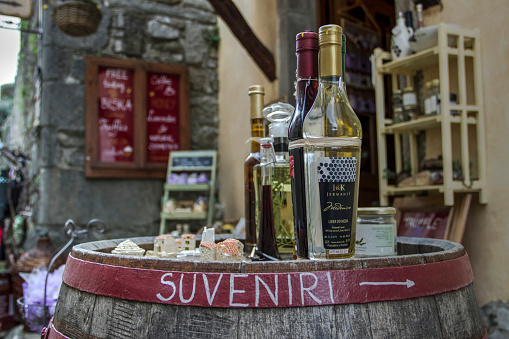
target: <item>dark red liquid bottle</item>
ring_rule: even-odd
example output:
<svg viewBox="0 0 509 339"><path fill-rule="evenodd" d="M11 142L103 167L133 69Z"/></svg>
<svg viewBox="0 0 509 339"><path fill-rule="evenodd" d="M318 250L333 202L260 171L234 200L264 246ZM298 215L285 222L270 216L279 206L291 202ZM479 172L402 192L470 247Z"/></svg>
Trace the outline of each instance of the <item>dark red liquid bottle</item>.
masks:
<svg viewBox="0 0 509 339"><path fill-rule="evenodd" d="M274 260L278 260L280 259L276 241L274 224L273 211L272 198L271 185L262 185L262 204L260 226L256 254L259 260L263 261Z"/></svg>
<svg viewBox="0 0 509 339"><path fill-rule="evenodd" d="M276 239L274 223L272 193L271 178L275 160L275 156L272 144L263 142L261 144L260 160L262 179L261 211L257 245L253 260L258 261L280 260Z"/></svg>
<svg viewBox="0 0 509 339"><path fill-rule="evenodd" d="M296 251L297 258L303 259L308 257L307 221L305 187L304 158L303 148L298 146L297 142L303 138L303 134L302 125L305 118L315 100L318 90L318 33L307 31L297 34L296 39L297 69L296 108L289 127L289 137L290 145L289 149L291 173L291 181L294 224L294 231Z"/></svg>

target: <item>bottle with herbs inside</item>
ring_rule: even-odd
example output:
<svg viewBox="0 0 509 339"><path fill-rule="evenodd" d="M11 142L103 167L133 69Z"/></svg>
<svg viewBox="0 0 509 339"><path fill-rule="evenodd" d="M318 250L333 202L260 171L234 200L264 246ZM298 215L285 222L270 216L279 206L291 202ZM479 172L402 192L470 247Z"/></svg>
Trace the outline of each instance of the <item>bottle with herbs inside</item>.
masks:
<svg viewBox="0 0 509 339"><path fill-rule="evenodd" d="M294 246L294 226L292 202L291 194L292 194L290 178L290 166L288 156L288 127L294 108L292 105L284 103L278 103L267 106L263 111L263 114L269 122L269 138L273 144L274 156L275 160L273 165L271 183L274 224L279 253L293 258ZM257 198L261 197L262 187L262 168L264 164L255 165L254 171L255 189L257 193ZM257 224L259 229L260 212L262 205L261 201L257 199Z"/></svg>
<svg viewBox="0 0 509 339"><path fill-rule="evenodd" d="M356 228L362 130L360 122L349 103L343 83L341 50L342 46L342 27L335 25L326 25L319 28L319 71L320 77L318 94L312 107L303 122L303 140L292 145L303 148L304 160L307 226L309 257L313 259L336 259L353 257L355 250L355 226Z"/></svg>
<svg viewBox="0 0 509 339"><path fill-rule="evenodd" d="M262 111L264 104L264 87L259 85L254 85L249 88L250 103L251 137L251 151L244 163L245 204L246 234L246 241L245 252L249 255L257 242L256 233L256 194L254 185L253 174L254 166L260 163L260 147L258 139L264 137L265 129Z"/></svg>

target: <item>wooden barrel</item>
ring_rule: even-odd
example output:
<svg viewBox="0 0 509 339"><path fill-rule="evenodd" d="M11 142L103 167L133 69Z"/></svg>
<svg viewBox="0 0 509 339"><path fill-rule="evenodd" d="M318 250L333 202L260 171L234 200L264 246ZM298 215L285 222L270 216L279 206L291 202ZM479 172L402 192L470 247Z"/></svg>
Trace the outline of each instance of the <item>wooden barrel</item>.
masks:
<svg viewBox="0 0 509 339"><path fill-rule="evenodd" d="M462 245L443 240L410 238L398 238L398 256L383 258L359 258L344 260L261 262L246 262L240 263L184 261L168 259L141 258L113 255L109 253L121 240L98 241L74 246L67 263L53 321L49 328L49 338L322 338L484 338L485 334L472 284L473 276L468 257ZM134 238L135 243L147 249L151 248L154 237Z"/></svg>

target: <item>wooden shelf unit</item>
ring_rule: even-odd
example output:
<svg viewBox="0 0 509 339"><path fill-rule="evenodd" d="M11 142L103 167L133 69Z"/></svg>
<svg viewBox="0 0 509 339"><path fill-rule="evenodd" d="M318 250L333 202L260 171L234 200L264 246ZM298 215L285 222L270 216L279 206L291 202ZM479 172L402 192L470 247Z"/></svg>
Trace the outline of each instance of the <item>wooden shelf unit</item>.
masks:
<svg viewBox="0 0 509 339"><path fill-rule="evenodd" d="M170 153L167 171L167 179L174 173L181 172L193 173L194 172L206 172L209 176L209 183L203 184L164 184L164 194L162 200L162 210L160 214L161 220L159 234L163 234L167 232L166 220L206 220L207 225L212 225L215 208L215 195L216 167L217 152L214 150L199 150L195 151L174 151ZM174 192L203 192L207 194L208 199L206 212L177 212L169 213L163 211L165 204Z"/></svg>
<svg viewBox="0 0 509 339"><path fill-rule="evenodd" d="M410 194L426 191L436 191L444 195L444 203L448 206L454 206L454 194L462 192L479 192L479 203L487 203L486 184L486 142L480 37L479 29L470 30L444 24L438 24L438 45L401 59L392 61L390 53L376 48L373 55L375 73L376 107L380 205L388 206L390 196ZM393 90L398 89L398 76L403 75L407 77L407 81L419 71L424 71L437 66L440 83L440 97L450 99L450 71L457 72L457 82L458 100L457 105L450 104L449 100L440 100L441 115L421 116L414 120L394 124L386 113L386 107L392 107L391 102L387 103L384 77L389 75ZM415 175L419 168L417 152L417 134L423 130L426 134L431 129L440 130L443 167L443 185L397 187L389 184L385 173L388 168L387 152L387 135L394 135L394 149L396 174L403 170L401 135L408 135L409 141L410 165L411 174ZM460 155L464 181L453 181L453 157ZM477 178L471 181L470 165L471 161L469 143L475 142L477 173ZM460 152L453 154L453 129L459 130ZM467 79L473 82L473 95L469 94L469 99L467 104ZM468 133L475 127L475 136ZM458 115L451 115L451 110L456 111ZM466 69L467 62L471 66L471 70Z"/></svg>

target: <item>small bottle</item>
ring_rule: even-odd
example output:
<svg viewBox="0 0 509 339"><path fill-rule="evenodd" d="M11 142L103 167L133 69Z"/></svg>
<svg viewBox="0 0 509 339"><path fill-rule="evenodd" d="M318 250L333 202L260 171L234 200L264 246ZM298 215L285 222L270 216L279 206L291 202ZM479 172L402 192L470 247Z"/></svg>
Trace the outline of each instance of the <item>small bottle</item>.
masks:
<svg viewBox="0 0 509 339"><path fill-rule="evenodd" d="M416 6L417 13L418 25L417 29L420 29L424 27L423 18L423 5L419 3Z"/></svg>
<svg viewBox="0 0 509 339"><path fill-rule="evenodd" d="M353 257L355 249L355 228L357 217L357 209L362 129L360 122L350 105L343 85L341 52L342 44L342 27L335 25L326 25L319 28L319 70L320 76L319 89L315 102L303 122L303 142L293 144L297 147L302 147L304 151L304 159L306 198L307 228L309 255L310 259L336 259Z"/></svg>
<svg viewBox="0 0 509 339"><path fill-rule="evenodd" d="M291 174L292 202L293 207L294 225L295 245L296 255L298 259L304 259L308 258L306 201L305 188L304 157L303 147L292 147L292 143L298 143L303 137L302 124L312 105L315 100L318 89L318 34L314 32L300 32L296 37L297 74L296 91L296 108L290 123L288 135L290 143L289 150Z"/></svg>
<svg viewBox="0 0 509 339"><path fill-rule="evenodd" d="M404 12L405 21L405 25L409 28L414 29L413 22L413 12L409 10Z"/></svg>
<svg viewBox="0 0 509 339"><path fill-rule="evenodd" d="M272 176L274 172L275 154L270 138L265 138L259 141L261 145L260 158L260 166L262 177L261 208L260 219L260 225L255 253L252 259L256 261L261 261L280 260L276 238L275 231L272 194Z"/></svg>
<svg viewBox="0 0 509 339"><path fill-rule="evenodd" d="M246 244L245 249L246 253L250 254L252 249L256 244L256 196L253 178L253 170L255 165L260 163L260 146L258 141L253 139L263 138L265 131L264 121L262 113L264 102L264 87L259 85L254 85L249 88L250 103L251 111L251 151L244 163L245 204L246 234Z"/></svg>
<svg viewBox="0 0 509 339"><path fill-rule="evenodd" d="M404 116L404 120L407 121L413 120L417 118L417 104L416 95L412 87L406 87L403 91L403 104Z"/></svg>
<svg viewBox="0 0 509 339"><path fill-rule="evenodd" d="M391 207L378 207L376 208L359 208L358 211L356 240L356 257L373 257L392 256L397 254L396 241L396 222L395 217L396 209Z"/></svg>
<svg viewBox="0 0 509 339"><path fill-rule="evenodd" d="M289 124L294 108L291 104L278 103L270 105L263 110L264 116L266 115L269 122L269 136L272 140L275 159L271 181L274 221L274 225L276 233L276 237L279 253L287 253L292 254L294 250L294 228L292 199L290 167L288 151L288 134Z"/></svg>

